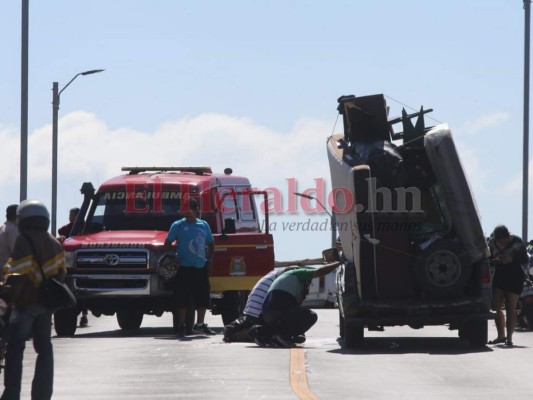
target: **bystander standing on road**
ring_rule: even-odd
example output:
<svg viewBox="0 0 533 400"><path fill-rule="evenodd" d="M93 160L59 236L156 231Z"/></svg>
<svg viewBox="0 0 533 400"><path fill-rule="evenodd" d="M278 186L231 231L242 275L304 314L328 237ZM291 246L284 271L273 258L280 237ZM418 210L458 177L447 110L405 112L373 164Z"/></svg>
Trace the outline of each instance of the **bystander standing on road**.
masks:
<svg viewBox="0 0 533 400"><path fill-rule="evenodd" d="M0 227L0 277L1 279L2 269L12 255L14 248L16 239L19 233L16 221L16 217L17 205L13 204L8 206L6 210L6 220L4 224Z"/></svg>
<svg viewBox="0 0 533 400"><path fill-rule="evenodd" d="M175 327L177 336L182 337L187 335L185 321L187 308L190 298L194 300L197 316L197 320L192 331L211 335L215 333L204 322L206 311L210 305L210 289L209 276L212 266L214 251L214 239L210 228L207 222L199 218L199 205L195 199L189 198L182 201L182 210L185 214L185 218L175 221L170 228L164 245L167 251L172 249L172 244L175 240L177 244L177 256L180 267L174 281L174 289L176 305L177 323Z"/></svg>
<svg viewBox="0 0 533 400"><path fill-rule="evenodd" d="M525 273L522 266L527 263L528 257L525 244L518 236L511 235L505 225L497 225L494 230L489 243L489 247L491 251L491 257L495 270L492 283L493 287L493 310L497 312L495 321L498 334L497 338L489 342L489 344L504 344L509 347L513 346L512 338L516 324L516 308L519 297L523 289L523 285L525 278ZM506 315L505 316L502 309L505 304Z"/></svg>
<svg viewBox="0 0 533 400"><path fill-rule="evenodd" d="M72 228L77 217L79 213L80 209L76 207L69 210L69 223L65 225L58 229L58 240L62 243L70 236ZM84 307L82 310L82 315L80 319L79 326L83 328L88 326L88 310Z"/></svg>
<svg viewBox="0 0 533 400"><path fill-rule="evenodd" d="M43 272L47 278L57 275L61 280L66 272L65 255L59 242L47 232L50 222L50 218L47 208L38 200L24 200L17 209L20 234L17 238L12 258L12 263L6 270L6 274L19 279L13 285L12 301L14 306L9 318L8 333L9 337L5 361L5 376L4 383L5 387L1 400L18 400L20 397L23 361L23 356L27 340L33 337L33 346L37 355L34 375L32 383L31 398L46 400L52 398L54 370L53 348L51 341L51 313L43 306L39 293L39 287L43 280Z"/></svg>

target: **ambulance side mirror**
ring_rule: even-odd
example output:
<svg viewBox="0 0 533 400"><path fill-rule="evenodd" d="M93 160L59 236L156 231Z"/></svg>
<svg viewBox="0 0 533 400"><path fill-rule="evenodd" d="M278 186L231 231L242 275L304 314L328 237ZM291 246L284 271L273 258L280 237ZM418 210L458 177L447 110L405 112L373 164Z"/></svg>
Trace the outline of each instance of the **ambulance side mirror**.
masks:
<svg viewBox="0 0 533 400"><path fill-rule="evenodd" d="M236 228L235 219L231 218L228 218L224 219L224 226L223 233L228 234L232 234L236 233Z"/></svg>
<svg viewBox="0 0 533 400"><path fill-rule="evenodd" d="M337 261L341 260L340 259L340 255L337 249L335 248L331 248L329 249L323 250L322 254L323 260L327 263Z"/></svg>

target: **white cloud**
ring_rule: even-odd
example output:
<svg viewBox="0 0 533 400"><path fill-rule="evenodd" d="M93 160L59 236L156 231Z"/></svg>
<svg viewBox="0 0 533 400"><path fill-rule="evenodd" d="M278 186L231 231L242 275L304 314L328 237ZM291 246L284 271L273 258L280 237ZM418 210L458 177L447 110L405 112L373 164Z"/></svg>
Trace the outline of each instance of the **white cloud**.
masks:
<svg viewBox="0 0 533 400"><path fill-rule="evenodd" d="M212 166L215 172L222 172L225 167L231 167L235 174L249 177L253 185L258 188L277 187L283 194L286 207L287 178L296 178L299 191L314 186L314 177L329 180L325 141L331 130L331 123L312 119L298 120L289 132L279 132L257 124L247 118L241 118L218 114L204 114L167 122L152 132L143 132L128 128L111 129L94 114L78 111L66 115L59 120L57 227L65 223L70 207L81 204L82 199L79 190L83 182L92 181L96 188L105 180L122 173L119 169L123 166ZM33 131L29 136L28 173L28 197L41 199L49 206L51 194L51 126L47 125ZM0 159L0 205L18 202L19 192L18 155L20 151L18 132L13 129L0 127L0 139L13 157ZM301 254L293 254L296 258L316 257L320 254L308 254L309 250L301 249ZM280 256L289 260L291 246L288 242L288 254L281 249ZM323 248L328 246L328 234L325 233L325 244L318 247ZM306 220L310 217L300 214L299 218Z"/></svg>
<svg viewBox="0 0 533 400"><path fill-rule="evenodd" d="M510 118L510 114L505 112L496 112L480 116L473 120L466 122L461 128L457 130L460 134L476 134L486 129L497 125L502 122L507 120Z"/></svg>
<svg viewBox="0 0 533 400"><path fill-rule="evenodd" d="M289 131L280 132L258 124L248 118L208 113L166 122L152 132L144 132L125 127L113 130L93 114L80 111L67 114L59 122L58 191L57 227L66 222L69 208L81 204L82 198L79 190L83 182L91 182L97 187L105 180L120 174L121 166L211 166L215 172L222 172L225 167L231 167L236 175L246 175L258 189L276 187L282 192L285 207L288 193L287 178L297 179L299 191L315 187L315 178L326 180L326 194L329 189L329 170L326 153L326 139L331 133L331 122L308 118L298 120ZM521 188L521 177L517 176L498 191L491 188L490 171L484 165L481 150L465 140L455 140L470 183L480 206L489 203L501 210L511 197L519 200ZM320 257L320 250L329 246L330 232L291 232L280 229L283 221L305 222L309 220L324 222L328 217L324 214L316 216L306 215L301 211L296 215L273 215L270 221L278 221L277 229L274 233L276 244L276 259L285 260ZM47 125L32 131L29 138L28 173L28 197L41 199L49 206L51 193L51 126ZM8 149L7 156L0 159L0 209L19 200L19 166L20 140L18 130L0 125L0 139L4 149ZM492 212L480 210L489 229L494 223ZM533 179L533 163L529 174Z"/></svg>
<svg viewBox="0 0 533 400"><path fill-rule="evenodd" d="M508 196L521 196L522 194L523 180L522 173L514 176L508 180L500 191L502 194L506 194ZM533 160L529 162L528 170L528 174L529 188L533 187Z"/></svg>

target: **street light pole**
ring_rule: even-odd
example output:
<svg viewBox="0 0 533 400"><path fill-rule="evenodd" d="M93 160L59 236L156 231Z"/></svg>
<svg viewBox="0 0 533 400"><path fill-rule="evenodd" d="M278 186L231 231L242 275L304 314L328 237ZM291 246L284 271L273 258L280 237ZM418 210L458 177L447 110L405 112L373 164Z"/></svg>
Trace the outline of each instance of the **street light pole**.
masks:
<svg viewBox="0 0 533 400"><path fill-rule="evenodd" d="M20 171L20 201L27 199L27 171L28 167L27 163L28 155L28 52L29 30L29 0L22 0L22 14L21 23L22 27L21 34L21 128Z"/></svg>
<svg viewBox="0 0 533 400"><path fill-rule="evenodd" d="M529 86L530 52L530 12L531 0L523 0L525 15L525 28L524 51L524 98L523 121L523 188L522 211L522 238L524 242L528 242L528 195L529 144Z"/></svg>
<svg viewBox="0 0 533 400"><path fill-rule="evenodd" d="M104 71L103 69L98 69L96 70L91 70L83 72L77 74L65 85L61 91L58 90L58 82L53 82L53 99L52 103L53 107L52 130L52 190L51 213L51 233L54 237L56 234L56 225L57 203L57 175L58 135L58 114L60 102L60 95L78 76L83 75L81 76L97 73Z"/></svg>

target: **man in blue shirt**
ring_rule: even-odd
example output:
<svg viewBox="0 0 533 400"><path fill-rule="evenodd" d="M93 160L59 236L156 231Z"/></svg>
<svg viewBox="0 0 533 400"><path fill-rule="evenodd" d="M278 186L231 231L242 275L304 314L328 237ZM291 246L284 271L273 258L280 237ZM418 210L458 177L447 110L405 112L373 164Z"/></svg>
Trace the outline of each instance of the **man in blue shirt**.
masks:
<svg viewBox="0 0 533 400"><path fill-rule="evenodd" d="M214 240L209 225L203 220L198 218L199 208L195 199L190 198L183 202L182 209L185 213L185 217L174 222L170 228L165 243L165 249L170 251L175 240L177 244L177 256L180 267L174 282L174 289L176 305L177 321L176 333L178 337L183 337L186 333L185 321L187 306L190 298L193 298L197 314L197 321L192 330L209 335L216 334L204 322L206 311L210 304L210 292L209 275L212 265L214 250Z"/></svg>

